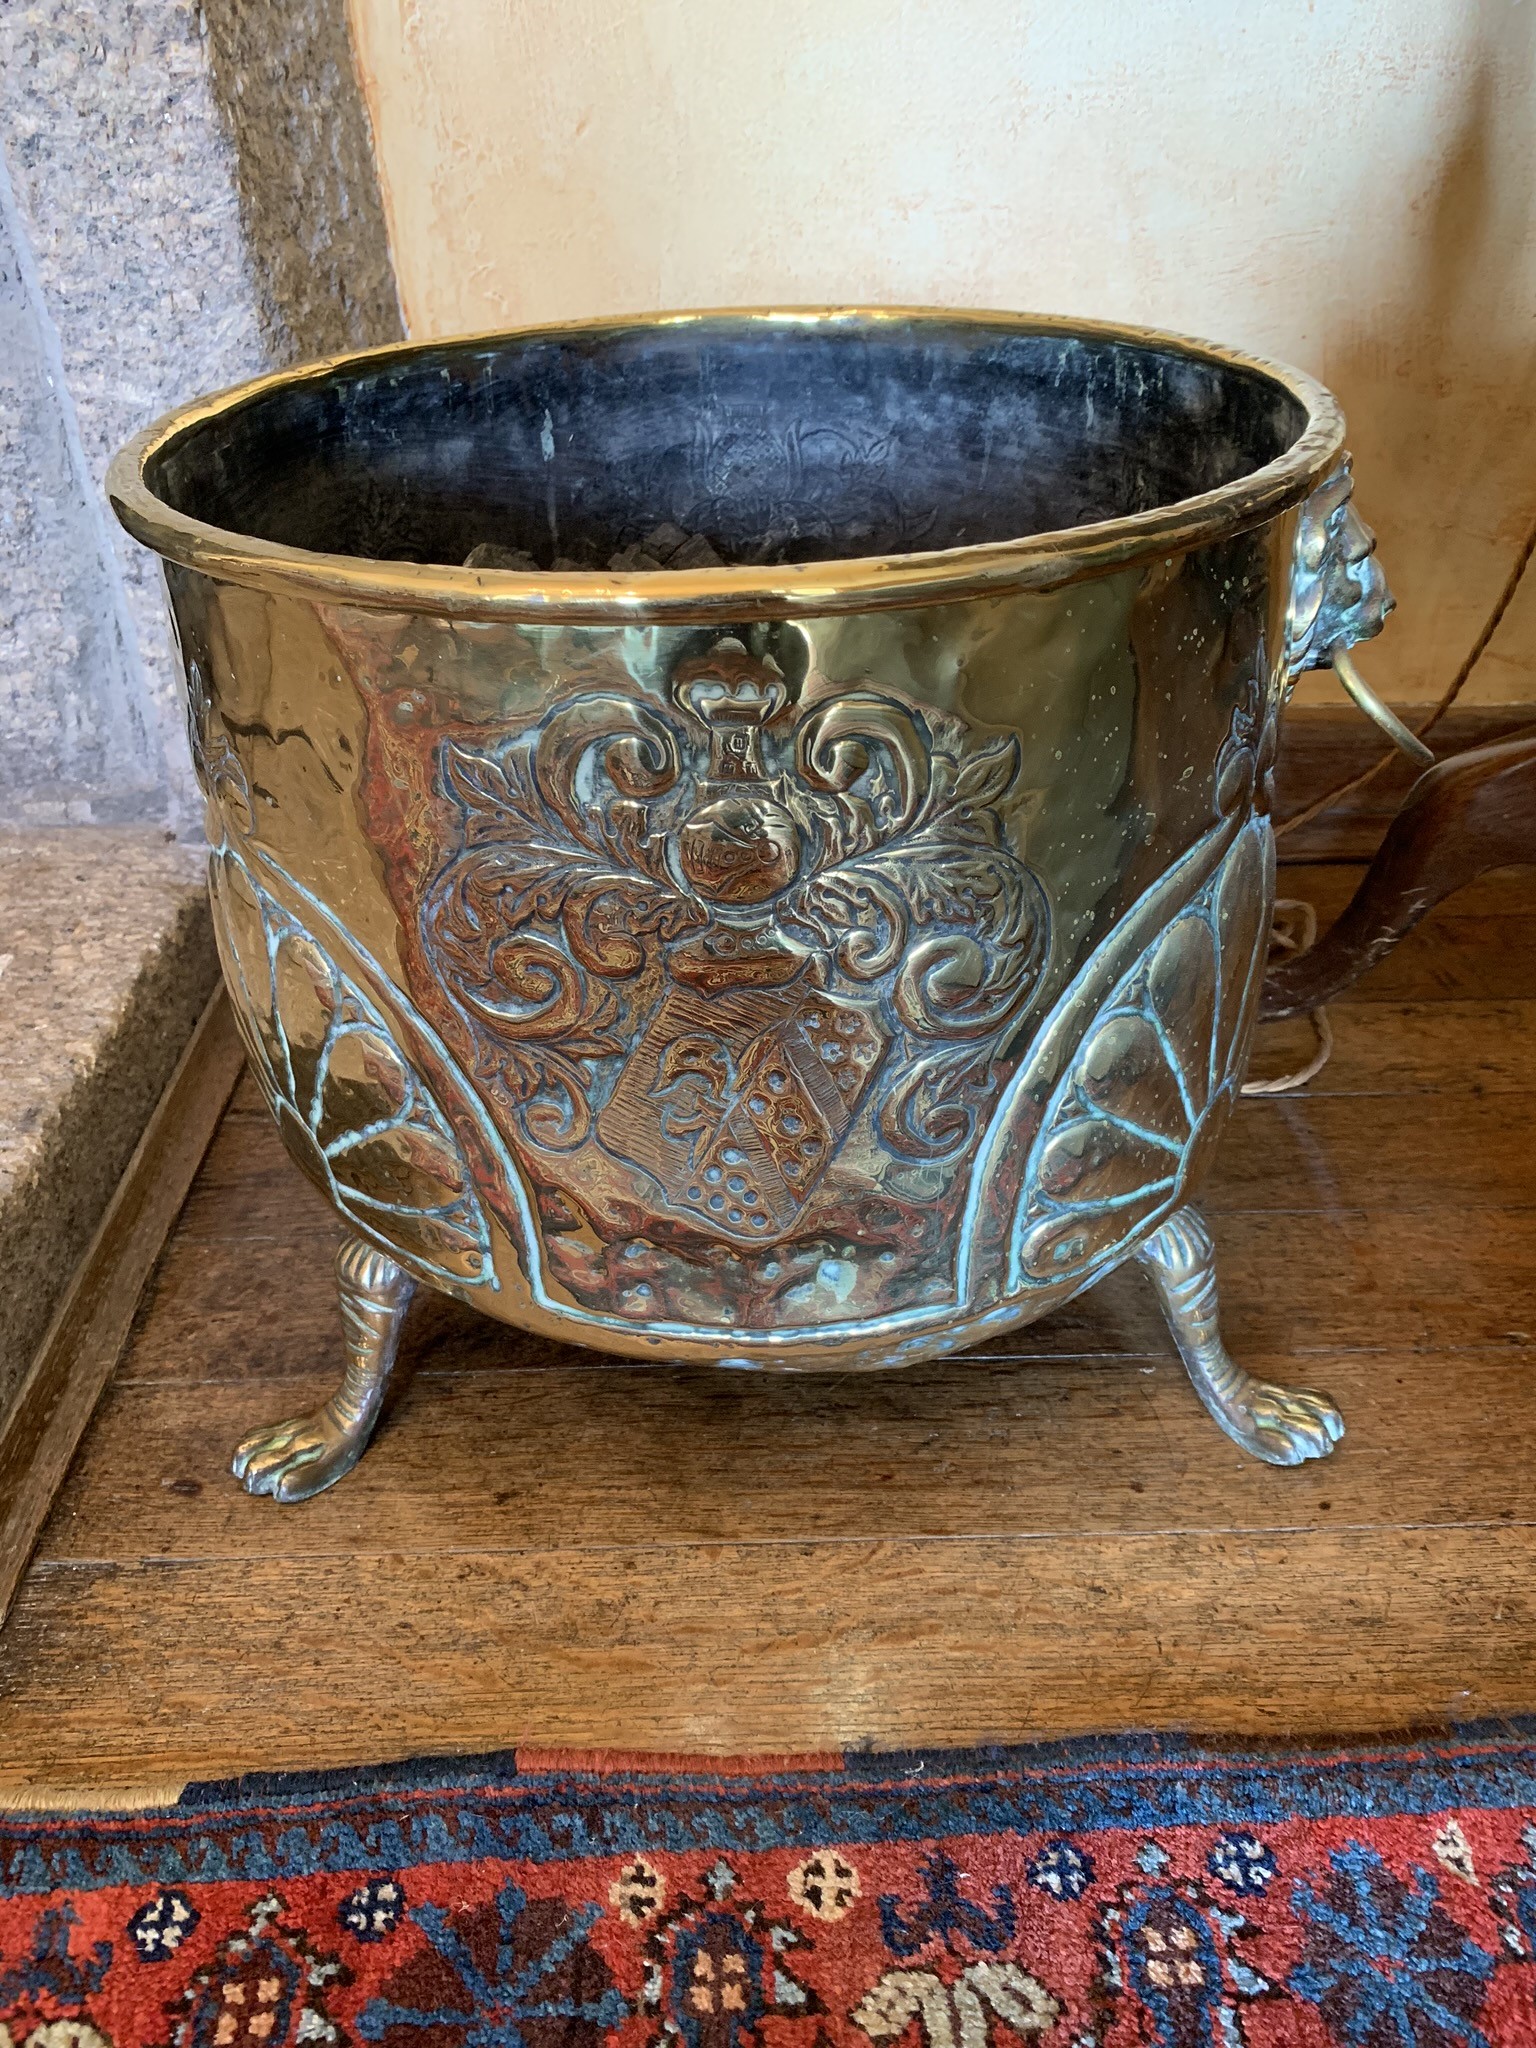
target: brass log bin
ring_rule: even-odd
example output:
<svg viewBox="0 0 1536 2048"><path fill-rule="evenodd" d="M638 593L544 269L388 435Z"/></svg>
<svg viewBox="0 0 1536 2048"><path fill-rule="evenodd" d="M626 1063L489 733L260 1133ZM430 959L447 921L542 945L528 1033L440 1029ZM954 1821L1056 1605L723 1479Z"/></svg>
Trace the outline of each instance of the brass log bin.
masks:
<svg viewBox="0 0 1536 2048"><path fill-rule="evenodd" d="M1131 1258L1148 1270L1198 1394L1235 1441L1277 1465L1327 1454L1343 1426L1327 1397L1257 1382L1221 1346L1210 1234L1192 1203L1245 1074L1275 888L1270 802L1278 720L1293 677L1378 631L1391 601L1353 508L1338 405L1307 376L1219 348L1131 328L992 314L837 310L666 316L381 349L277 374L177 412L121 452L110 485L123 524L163 556L185 667L223 967L253 1068L291 1154L340 1213L346 1377L326 1408L247 1438L234 1463L248 1489L295 1501L337 1480L366 1446L414 1287L440 1289L509 1323L640 1359L788 1369L889 1367L955 1351L1042 1316ZM683 568L643 567L654 532L693 536Z"/></svg>

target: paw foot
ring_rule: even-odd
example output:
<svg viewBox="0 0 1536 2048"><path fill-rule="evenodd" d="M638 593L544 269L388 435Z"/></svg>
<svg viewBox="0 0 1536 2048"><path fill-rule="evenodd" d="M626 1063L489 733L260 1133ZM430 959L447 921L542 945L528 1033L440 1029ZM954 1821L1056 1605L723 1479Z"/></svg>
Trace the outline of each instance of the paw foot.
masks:
<svg viewBox="0 0 1536 2048"><path fill-rule="evenodd" d="M1323 1394L1305 1389L1289 1389L1255 1379L1244 1393L1217 1413L1217 1419L1229 1435L1245 1449L1263 1461L1278 1466L1292 1466L1329 1455L1344 1433L1344 1422L1338 1407Z"/></svg>
<svg viewBox="0 0 1536 2048"><path fill-rule="evenodd" d="M331 1486L354 1467L366 1443L366 1433L349 1433L322 1413L290 1420L252 1433L240 1442L231 1463L234 1474L252 1495L266 1494L284 1504L308 1499Z"/></svg>

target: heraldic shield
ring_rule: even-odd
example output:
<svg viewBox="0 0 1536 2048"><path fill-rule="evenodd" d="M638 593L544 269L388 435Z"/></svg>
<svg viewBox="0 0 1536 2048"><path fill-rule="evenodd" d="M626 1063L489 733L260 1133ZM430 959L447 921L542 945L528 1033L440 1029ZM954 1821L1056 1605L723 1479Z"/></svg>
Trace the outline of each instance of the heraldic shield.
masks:
<svg viewBox="0 0 1536 2048"><path fill-rule="evenodd" d="M872 1007L837 1001L817 987L805 957L788 948L750 963L762 978L716 988L686 984L699 955L684 949L669 962L675 982L629 1061L598 1121L598 1134L610 1149L649 1170L675 1207L684 1208L722 1234L750 1242L792 1225L846 1134L891 1042Z"/></svg>
<svg viewBox="0 0 1536 2048"><path fill-rule="evenodd" d="M434 780L453 805L457 829L417 896L421 1001L466 1060L531 1177L557 1272L637 1234L677 1256L710 1259L712 1246L770 1246L838 1209L838 1166L855 1147L860 1202L882 1187L932 1198L954 1180L1002 1087L1002 1048L1042 978L1051 927L1045 894L1007 835L1019 766L1018 742L884 693L855 689L796 706L775 664L729 637L674 669L668 705L596 689L565 697L533 728L482 752L467 733L441 739Z"/></svg>

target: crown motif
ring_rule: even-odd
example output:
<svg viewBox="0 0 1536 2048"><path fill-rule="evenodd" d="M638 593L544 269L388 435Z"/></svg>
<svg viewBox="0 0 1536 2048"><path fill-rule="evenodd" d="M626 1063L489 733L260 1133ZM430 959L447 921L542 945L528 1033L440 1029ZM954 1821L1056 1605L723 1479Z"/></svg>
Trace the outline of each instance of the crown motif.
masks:
<svg viewBox="0 0 1536 2048"><path fill-rule="evenodd" d="M757 659L738 639L727 637L716 643L708 654L679 664L670 687L677 708L706 733L711 748L706 780L711 783L763 782L766 778L760 735L788 706L788 690L782 674L771 658Z"/></svg>

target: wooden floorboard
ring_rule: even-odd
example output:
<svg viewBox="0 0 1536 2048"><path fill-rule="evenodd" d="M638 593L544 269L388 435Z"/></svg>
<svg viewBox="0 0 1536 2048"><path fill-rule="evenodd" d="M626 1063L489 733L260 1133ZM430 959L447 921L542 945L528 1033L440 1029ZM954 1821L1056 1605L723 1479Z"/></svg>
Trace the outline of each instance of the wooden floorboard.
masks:
<svg viewBox="0 0 1536 2048"><path fill-rule="evenodd" d="M1329 1009L1334 1045L1329 1063L1305 1091L1309 1102L1336 1095L1515 1094L1536 1090L1536 1002L1449 1001L1362 1004L1338 1000ZM1310 1060L1316 1044L1308 1018L1294 1018L1260 1028L1251 1073L1256 1078L1296 1073Z"/></svg>
<svg viewBox="0 0 1536 2048"><path fill-rule="evenodd" d="M1351 1456L1284 1473L1205 1435L1202 1413L1176 1359L1167 1356L932 1365L880 1377L754 1378L698 1369L454 1373L409 1380L352 1479L293 1516L273 1506L252 1512L222 1471L238 1404L212 1401L201 1386L132 1384L112 1391L60 1503L47 1555L71 1563L263 1560L278 1543L285 1555L304 1557L748 1542L883 1540L888 1538L1290 1530L1323 1517L1331 1528L1536 1520L1536 1403L1525 1404L1530 1355L1509 1345L1467 1354L1372 1352L1331 1357L1326 1387L1349 1416ZM263 1384L238 1426L301 1410L329 1389L323 1372ZM594 1410L623 1417L591 1457ZM1287 1371L1292 1360L1248 1355L1257 1372ZM1081 1464L1091 1454L1096 1484L1085 1494Z"/></svg>
<svg viewBox="0 0 1536 2048"><path fill-rule="evenodd" d="M1484 872L1453 897L1439 913L1442 930L1447 919L1468 916L1507 916L1527 918L1536 906L1536 869L1514 867ZM1364 869L1355 861L1292 863L1284 860L1278 874L1278 894L1283 898L1303 898L1313 904L1324 927L1345 907L1359 884ZM1369 981L1359 985L1355 994L1368 997Z"/></svg>
<svg viewBox="0 0 1536 2048"><path fill-rule="evenodd" d="M1485 1527L949 1540L893 1539L397 1556L272 1557L251 1563L38 1564L11 1622L5 1705L13 1748L27 1746L1 1783L133 1783L273 1766L494 1748L512 1741L727 1752L1017 1740L1132 1724L1274 1735L1368 1730L1529 1710L1536 1625L1536 1530Z"/></svg>
<svg viewBox="0 0 1536 2048"><path fill-rule="evenodd" d="M227 1474L228 1451L245 1430L329 1392L339 1367L332 1217L287 1164L249 1079L239 1086L139 1309L127 1351L54 1509L0 1642L0 1795L129 1797L200 1777L532 1742L705 1750L1008 1740L1135 1725L1274 1735L1366 1732L1536 1709L1536 874L1491 875L1438 912L1333 1012L1335 1058L1305 1094L1244 1103L1209 1187L1230 1343L1257 1371L1329 1388L1344 1405L1350 1432L1332 1461L1289 1473L1252 1464L1214 1430L1186 1385L1142 1276L1125 1270L1048 1319L954 1363L885 1376L776 1379L612 1363L512 1331L438 1298L419 1300L407 1325L396 1389L373 1449L342 1487L296 1510L248 1499ZM1360 870L1323 861L1285 870L1282 886L1335 915ZM1264 1031L1258 1065L1275 1072L1311 1049L1301 1020Z"/></svg>

